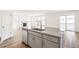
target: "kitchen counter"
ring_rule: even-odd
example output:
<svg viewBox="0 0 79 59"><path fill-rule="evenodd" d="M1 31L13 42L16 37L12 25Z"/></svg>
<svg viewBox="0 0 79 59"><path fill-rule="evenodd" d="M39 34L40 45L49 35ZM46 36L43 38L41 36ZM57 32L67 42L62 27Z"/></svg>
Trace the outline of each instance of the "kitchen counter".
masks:
<svg viewBox="0 0 79 59"><path fill-rule="evenodd" d="M22 29L27 30L33 31L39 33L48 35L60 38L61 37L61 33L59 29L55 28L45 28L45 30L41 31L28 28L23 27Z"/></svg>

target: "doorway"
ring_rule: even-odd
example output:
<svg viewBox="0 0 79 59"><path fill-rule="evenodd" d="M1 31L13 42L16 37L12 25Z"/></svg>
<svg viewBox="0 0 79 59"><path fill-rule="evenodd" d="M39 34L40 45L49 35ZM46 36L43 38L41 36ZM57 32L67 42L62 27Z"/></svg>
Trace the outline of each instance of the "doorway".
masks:
<svg viewBox="0 0 79 59"><path fill-rule="evenodd" d="M8 11L4 11L3 9L0 13L0 43L1 43L7 39L11 37L12 37L13 33L12 35L12 14Z"/></svg>
<svg viewBox="0 0 79 59"><path fill-rule="evenodd" d="M70 15L68 16L60 16L60 30L63 31L75 31L75 16L74 15Z"/></svg>

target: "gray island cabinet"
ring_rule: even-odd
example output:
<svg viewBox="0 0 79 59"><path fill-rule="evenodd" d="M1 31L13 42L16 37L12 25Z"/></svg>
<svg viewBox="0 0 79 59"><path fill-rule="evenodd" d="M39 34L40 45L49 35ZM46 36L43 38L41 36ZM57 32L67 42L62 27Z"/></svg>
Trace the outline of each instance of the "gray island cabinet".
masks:
<svg viewBox="0 0 79 59"><path fill-rule="evenodd" d="M60 48L60 41L61 41L61 37L59 31L57 29L51 29L51 30L48 30L48 28L45 31L37 31L37 30L33 30L33 29L22 28L22 31L26 30L27 31L27 43L29 46L33 48ZM51 30L53 31L51 32ZM25 41L23 40L23 41ZM53 33L53 34L52 34ZM24 37L24 36L23 36ZM26 37L26 36L25 37ZM25 43L25 42L24 42Z"/></svg>
<svg viewBox="0 0 79 59"><path fill-rule="evenodd" d="M43 33L43 48L59 48L60 47L60 43L59 38L48 35L44 35Z"/></svg>
<svg viewBox="0 0 79 59"><path fill-rule="evenodd" d="M32 47L33 48L41 48L42 47L42 43L41 38L42 40L41 35L41 34L35 32L29 31L28 32L28 45Z"/></svg>

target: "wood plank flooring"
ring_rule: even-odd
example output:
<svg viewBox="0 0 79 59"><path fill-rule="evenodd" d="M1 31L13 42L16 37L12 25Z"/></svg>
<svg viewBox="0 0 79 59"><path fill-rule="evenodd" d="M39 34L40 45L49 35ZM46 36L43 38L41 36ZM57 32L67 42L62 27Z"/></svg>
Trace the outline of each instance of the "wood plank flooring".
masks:
<svg viewBox="0 0 79 59"><path fill-rule="evenodd" d="M63 40L63 48L79 48L79 33L77 32L67 31L64 33Z"/></svg>
<svg viewBox="0 0 79 59"><path fill-rule="evenodd" d="M23 43L22 40L22 36L20 35L22 35L20 30L15 30L14 32L14 36L8 39L2 43L0 44L0 48L28 48L28 46Z"/></svg>

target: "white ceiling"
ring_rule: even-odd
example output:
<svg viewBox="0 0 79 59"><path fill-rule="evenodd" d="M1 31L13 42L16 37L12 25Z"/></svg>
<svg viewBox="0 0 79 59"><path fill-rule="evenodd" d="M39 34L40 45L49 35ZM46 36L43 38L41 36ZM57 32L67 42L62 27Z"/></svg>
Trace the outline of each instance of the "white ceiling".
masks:
<svg viewBox="0 0 79 59"><path fill-rule="evenodd" d="M11 10L14 12L26 13L53 13L66 11L68 10Z"/></svg>
<svg viewBox="0 0 79 59"><path fill-rule="evenodd" d="M42 14L53 13L54 13L67 11L69 10L10 10L11 12L15 13L19 13L23 14L21 13L28 15Z"/></svg>

